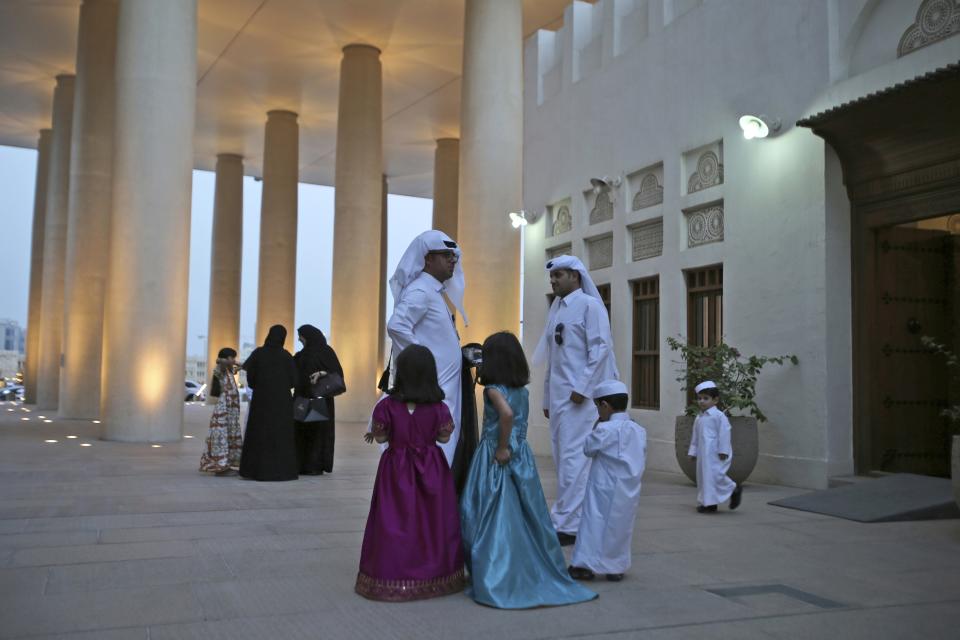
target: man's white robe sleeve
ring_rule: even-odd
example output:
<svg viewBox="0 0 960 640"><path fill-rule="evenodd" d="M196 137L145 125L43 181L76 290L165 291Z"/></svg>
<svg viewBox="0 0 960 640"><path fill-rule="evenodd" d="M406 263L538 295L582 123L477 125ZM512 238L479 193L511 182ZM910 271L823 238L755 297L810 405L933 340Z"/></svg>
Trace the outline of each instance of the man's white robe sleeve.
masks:
<svg viewBox="0 0 960 640"><path fill-rule="evenodd" d="M603 365L607 358L613 358L611 351L612 339L609 322L603 306L599 304L588 304L584 318L584 333L586 337L587 358L583 373L574 387L574 391L587 398L592 397L593 388L609 375Z"/></svg>
<svg viewBox="0 0 960 640"><path fill-rule="evenodd" d="M387 325L387 330L393 344L394 354L398 353L411 344L421 344L414 334L414 327L426 314L428 307L427 293L418 289L407 290L396 305Z"/></svg>

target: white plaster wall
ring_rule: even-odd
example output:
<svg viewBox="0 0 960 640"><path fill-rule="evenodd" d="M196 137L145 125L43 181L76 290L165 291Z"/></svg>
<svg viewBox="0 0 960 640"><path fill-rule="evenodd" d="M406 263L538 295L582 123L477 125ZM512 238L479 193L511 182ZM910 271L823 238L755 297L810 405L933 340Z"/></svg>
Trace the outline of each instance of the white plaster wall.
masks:
<svg viewBox="0 0 960 640"><path fill-rule="evenodd" d="M766 370L758 387L760 403L770 420L761 427L761 458L753 479L809 487L825 487L830 476L852 472L849 211L838 163L818 136L792 124L801 118L949 62L953 44L939 43L834 85L831 80L838 45L837 6L830 0L771 3L764 0L707 1L679 14L669 0L624 4L624 0L601 0L588 11L569 10L558 40L565 41L560 91L538 104L538 36L530 39L525 50L524 208L535 213L569 196L573 205L574 231L560 237L546 238L546 216L525 230L524 346L531 354L545 322L547 282L544 266L546 248L571 241L575 255L587 258L583 240L614 232L614 267L593 272L596 282L612 284L612 322L621 376L628 381L631 373L632 311L631 280L650 275L660 276L660 411L630 411L648 430L648 467L675 471L673 424L684 403L665 338L686 333L686 289L682 270L719 263L724 265L725 336L744 353L799 355L801 365ZM587 225L589 177L628 175L662 161L664 204L630 213L630 191L620 186L613 221ZM687 195L681 160L685 152L719 140L723 141L725 184ZM577 19L595 19L596 11L604 12L602 40L612 43L599 69L574 81L573 40ZM687 250L683 210L719 200L725 204L725 241ZM665 248L661 257L630 263L628 225L663 215ZM541 412L543 371L535 370L531 390L531 441L539 454L549 452L549 431ZM765 140L744 141L736 120L744 113L775 115L784 122L780 134ZM617 28L637 9L645 10L646 37L632 44L621 40L632 32ZM894 51L904 26L888 25L885 34ZM875 39L882 37L867 16L860 31ZM858 18L846 15L847 27Z"/></svg>

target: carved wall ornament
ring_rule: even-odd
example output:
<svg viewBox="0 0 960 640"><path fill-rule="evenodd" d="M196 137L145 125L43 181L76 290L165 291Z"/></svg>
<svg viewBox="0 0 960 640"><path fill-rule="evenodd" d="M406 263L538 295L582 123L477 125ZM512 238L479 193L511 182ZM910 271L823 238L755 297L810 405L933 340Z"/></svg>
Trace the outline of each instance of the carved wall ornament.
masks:
<svg viewBox="0 0 960 640"><path fill-rule="evenodd" d="M561 255L573 255L572 250L572 244L565 244L546 249L546 262Z"/></svg>
<svg viewBox="0 0 960 640"><path fill-rule="evenodd" d="M590 212L589 219L589 223L593 224L613 219L614 207L613 202L609 190L602 189L597 193L594 205Z"/></svg>
<svg viewBox="0 0 960 640"><path fill-rule="evenodd" d="M634 196L631 209L635 211L660 204L663 202L663 188L659 183L656 174L652 173L648 173L641 179L639 190Z"/></svg>
<svg viewBox="0 0 960 640"><path fill-rule="evenodd" d="M918 49L960 33L960 0L924 0L918 9L914 23L908 27L902 36L898 44L897 53L898 58L910 53Z"/></svg>
<svg viewBox="0 0 960 640"><path fill-rule="evenodd" d="M710 243L724 241L724 215L723 204L707 207L686 213L687 220L688 240L687 246L690 248Z"/></svg>
<svg viewBox="0 0 960 640"><path fill-rule="evenodd" d="M554 210L552 230L552 235L556 236L570 231L572 228L572 216L571 216L569 204L561 204Z"/></svg>
<svg viewBox="0 0 960 640"><path fill-rule="evenodd" d="M698 158L696 171L690 177L688 183L688 193L693 193L723 183L723 165L714 151L706 151Z"/></svg>
<svg viewBox="0 0 960 640"><path fill-rule="evenodd" d="M632 260L637 261L648 258L655 257L662 255L663 243L663 220L661 218L643 223L630 228L632 248Z"/></svg>
<svg viewBox="0 0 960 640"><path fill-rule="evenodd" d="M613 262L613 234L587 241L589 261L589 269L592 270L610 267Z"/></svg>

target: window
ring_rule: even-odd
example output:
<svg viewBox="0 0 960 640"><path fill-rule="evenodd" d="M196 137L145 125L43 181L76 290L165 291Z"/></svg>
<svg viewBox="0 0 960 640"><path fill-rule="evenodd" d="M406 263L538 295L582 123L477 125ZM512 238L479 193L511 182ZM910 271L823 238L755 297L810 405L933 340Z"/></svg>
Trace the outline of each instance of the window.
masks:
<svg viewBox="0 0 960 640"><path fill-rule="evenodd" d="M609 283L597 285L598 292L605 307L612 324L611 305L611 285Z"/></svg>
<svg viewBox="0 0 960 640"><path fill-rule="evenodd" d="M688 299L688 328L687 339L690 344L701 346L714 346L722 340L723 330L723 269L722 264L686 272Z"/></svg>
<svg viewBox="0 0 960 640"><path fill-rule="evenodd" d="M632 406L639 408L659 409L659 279L657 275L632 282L633 300L633 331Z"/></svg>

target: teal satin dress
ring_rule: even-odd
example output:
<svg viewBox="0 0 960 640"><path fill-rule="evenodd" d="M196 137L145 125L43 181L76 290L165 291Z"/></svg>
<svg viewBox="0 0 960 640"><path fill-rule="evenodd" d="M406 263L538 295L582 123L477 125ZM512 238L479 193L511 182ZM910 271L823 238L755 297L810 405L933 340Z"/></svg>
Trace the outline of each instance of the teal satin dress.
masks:
<svg viewBox="0 0 960 640"><path fill-rule="evenodd" d="M532 452L526 440L528 409L528 391L524 388L493 387L503 394L514 414L514 424L509 443L512 455L510 463L500 466L494 456L498 441L499 416L484 393L484 413L482 437L473 459L460 503L462 534L472 586L468 592L478 603L504 609L517 609L574 604L594 599L598 596L569 577L564 557L552 524Z"/></svg>

